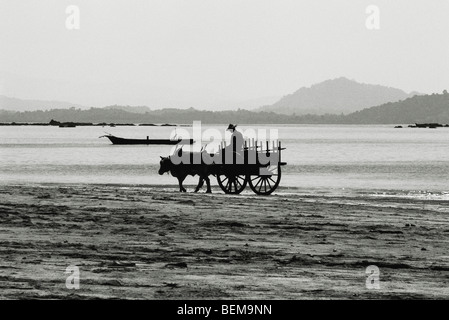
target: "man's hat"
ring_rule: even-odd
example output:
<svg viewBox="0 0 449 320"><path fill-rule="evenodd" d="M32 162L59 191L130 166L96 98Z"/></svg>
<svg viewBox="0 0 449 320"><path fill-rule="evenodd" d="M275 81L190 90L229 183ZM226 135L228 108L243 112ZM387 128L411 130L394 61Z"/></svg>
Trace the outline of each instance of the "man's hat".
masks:
<svg viewBox="0 0 449 320"><path fill-rule="evenodd" d="M228 128L226 129L228 130L233 129L234 131L237 125L229 124Z"/></svg>

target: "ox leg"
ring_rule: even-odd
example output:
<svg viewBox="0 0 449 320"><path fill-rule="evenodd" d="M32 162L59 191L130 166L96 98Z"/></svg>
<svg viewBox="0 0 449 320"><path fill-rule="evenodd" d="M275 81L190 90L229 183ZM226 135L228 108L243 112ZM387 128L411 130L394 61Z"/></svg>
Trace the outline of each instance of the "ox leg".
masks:
<svg viewBox="0 0 449 320"><path fill-rule="evenodd" d="M206 179L207 189L206 193L211 193L211 191L210 180L208 176L206 176L205 181Z"/></svg>
<svg viewBox="0 0 449 320"><path fill-rule="evenodd" d="M195 192L196 192L200 191L198 190L201 189L204 183L204 178L200 175L197 187L195 188Z"/></svg>
<svg viewBox="0 0 449 320"><path fill-rule="evenodd" d="M179 186L180 190L180 192L186 192L186 190L183 186L182 183L184 179L182 179L178 177Z"/></svg>

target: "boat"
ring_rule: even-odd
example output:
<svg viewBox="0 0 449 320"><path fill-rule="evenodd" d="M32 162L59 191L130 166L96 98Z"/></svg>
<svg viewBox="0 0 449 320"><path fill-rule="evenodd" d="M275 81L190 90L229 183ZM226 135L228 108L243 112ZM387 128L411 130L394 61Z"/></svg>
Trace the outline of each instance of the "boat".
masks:
<svg viewBox="0 0 449 320"><path fill-rule="evenodd" d="M193 144L195 140L191 139L186 139L186 141L180 138L172 140L173 139L149 139L149 136L146 137L146 139L130 139L118 137L115 136L110 134L106 134L99 138L106 137L113 143L111 144L124 145L139 145L137 144L144 145L165 145L188 144Z"/></svg>

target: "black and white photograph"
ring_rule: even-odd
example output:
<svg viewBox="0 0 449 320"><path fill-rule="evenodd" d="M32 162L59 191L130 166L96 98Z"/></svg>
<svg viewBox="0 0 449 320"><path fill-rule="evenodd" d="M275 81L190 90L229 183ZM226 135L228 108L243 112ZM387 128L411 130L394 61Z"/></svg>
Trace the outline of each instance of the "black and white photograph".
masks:
<svg viewBox="0 0 449 320"><path fill-rule="evenodd" d="M0 300L121 300L170 301L164 315L190 317L280 316L281 309L274 301L297 302L307 300L447 300L449 294L449 0L75 0L0 0Z"/></svg>

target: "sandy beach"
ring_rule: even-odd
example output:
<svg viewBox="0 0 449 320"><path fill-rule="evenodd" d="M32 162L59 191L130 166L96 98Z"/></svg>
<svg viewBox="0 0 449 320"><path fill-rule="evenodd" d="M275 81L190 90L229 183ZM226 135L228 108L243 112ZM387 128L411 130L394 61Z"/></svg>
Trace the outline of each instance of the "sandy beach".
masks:
<svg viewBox="0 0 449 320"><path fill-rule="evenodd" d="M320 299L447 299L449 295L449 249L448 201L374 197L277 194L265 197L248 194L231 196L214 189L212 194L198 193L178 193L175 187L100 185L56 185L0 185L0 299ZM76 265L80 271L80 288L66 289L66 267ZM379 289L366 288L366 268L371 265L379 267Z"/></svg>

